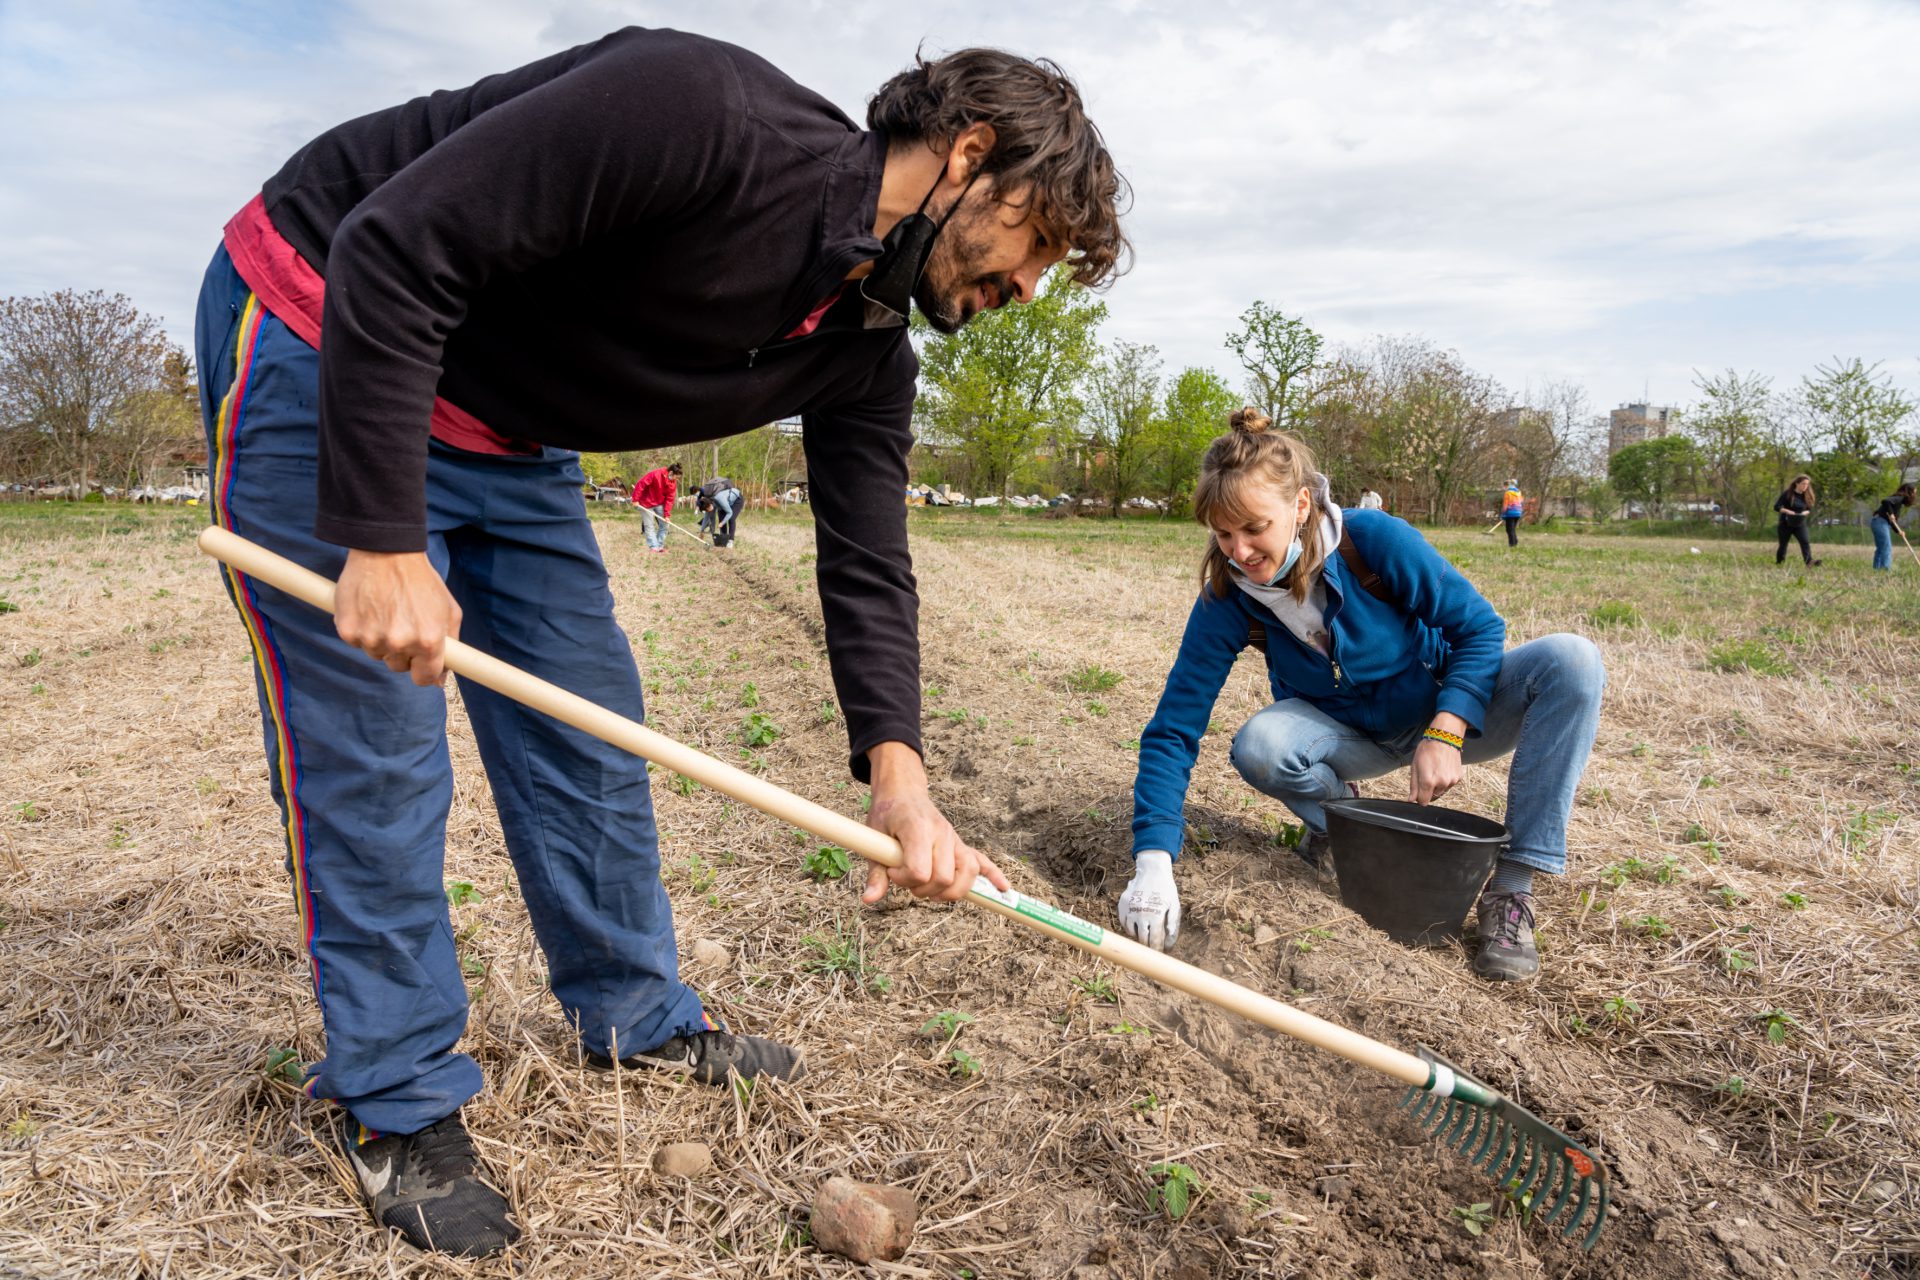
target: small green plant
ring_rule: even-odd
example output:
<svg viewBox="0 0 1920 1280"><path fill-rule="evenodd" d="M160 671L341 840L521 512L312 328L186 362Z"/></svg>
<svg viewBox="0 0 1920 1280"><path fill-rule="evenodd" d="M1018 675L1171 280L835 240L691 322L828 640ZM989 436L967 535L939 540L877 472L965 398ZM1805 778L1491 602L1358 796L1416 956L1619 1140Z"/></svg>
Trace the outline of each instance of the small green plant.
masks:
<svg viewBox="0 0 1920 1280"><path fill-rule="evenodd" d="M476 956L468 955L461 960L461 968L464 975L470 978L485 978L488 971L485 961Z"/></svg>
<svg viewBox="0 0 1920 1280"><path fill-rule="evenodd" d="M1118 994L1111 977L1103 973L1096 973L1090 977L1071 979L1072 984L1083 993L1097 1001L1112 1004L1118 1004Z"/></svg>
<svg viewBox="0 0 1920 1280"><path fill-rule="evenodd" d="M1602 1005L1607 1019L1617 1027L1629 1026L1641 1014L1641 1007L1629 997L1622 995L1608 998Z"/></svg>
<svg viewBox="0 0 1920 1280"><path fill-rule="evenodd" d="M26 1141L39 1132L41 1126L38 1122L26 1116L20 1116L8 1123L5 1131L8 1138L15 1141Z"/></svg>
<svg viewBox="0 0 1920 1280"><path fill-rule="evenodd" d="M1148 1174L1156 1180L1150 1191L1150 1201L1154 1207L1163 1210L1170 1219L1177 1220L1184 1218L1203 1189L1202 1183L1193 1169L1183 1163L1162 1161L1149 1167Z"/></svg>
<svg viewBox="0 0 1920 1280"><path fill-rule="evenodd" d="M1660 917L1656 915L1647 915L1634 922L1644 935L1657 939L1665 938L1671 935L1672 927Z"/></svg>
<svg viewBox="0 0 1920 1280"><path fill-rule="evenodd" d="M928 685L923 690L923 697L930 700L939 698L943 696L943 691L942 687L935 685Z"/></svg>
<svg viewBox="0 0 1920 1280"><path fill-rule="evenodd" d="M760 704L760 699L756 684L748 681L743 687L740 698L739 705L744 708L757 708Z"/></svg>
<svg viewBox="0 0 1920 1280"><path fill-rule="evenodd" d="M920 1030L920 1034L950 1041L956 1037L965 1025L975 1020L975 1016L967 1013L953 1010L946 1010L928 1020Z"/></svg>
<svg viewBox="0 0 1920 1280"><path fill-rule="evenodd" d="M1596 627L1603 628L1637 626L1641 619L1634 605L1628 602L1610 600L1599 603L1588 612L1589 621Z"/></svg>
<svg viewBox="0 0 1920 1280"><path fill-rule="evenodd" d="M0 597L0 615L9 614L19 611L19 607L3 597Z"/></svg>
<svg viewBox="0 0 1920 1280"><path fill-rule="evenodd" d="M1104 703L1096 700L1088 700L1085 704L1086 711L1095 718L1104 717L1107 713L1107 708Z"/></svg>
<svg viewBox="0 0 1920 1280"><path fill-rule="evenodd" d="M23 668L29 668L39 665L42 660L42 654L40 649L34 647L18 659L18 665Z"/></svg>
<svg viewBox="0 0 1920 1280"><path fill-rule="evenodd" d="M1095 664L1089 664L1079 668L1068 677L1068 684L1075 691L1085 694L1102 693L1114 688L1123 678L1121 674Z"/></svg>
<svg viewBox="0 0 1920 1280"><path fill-rule="evenodd" d="M681 864L687 875L690 888L696 893L703 893L712 887L716 876L715 869L697 854L693 854Z"/></svg>
<svg viewBox="0 0 1920 1280"><path fill-rule="evenodd" d="M265 1067L265 1074L271 1079L281 1079L296 1085L304 1084L305 1069L298 1052L292 1048L274 1047L269 1051Z"/></svg>
<svg viewBox="0 0 1920 1280"><path fill-rule="evenodd" d="M1744 1096L1747 1086L1745 1079L1738 1075L1732 1075L1715 1087L1715 1091L1731 1097L1738 1098Z"/></svg>
<svg viewBox="0 0 1920 1280"><path fill-rule="evenodd" d="M891 980L870 965L865 955L863 934L850 935L837 920L832 934L810 934L802 937L802 945L816 954L803 961L802 968L808 971L829 974L845 974L875 992L883 994L891 988Z"/></svg>
<svg viewBox="0 0 1920 1280"><path fill-rule="evenodd" d="M1724 906L1733 907L1745 901L1744 895L1730 885L1720 885L1713 890L1722 900Z"/></svg>
<svg viewBox="0 0 1920 1280"><path fill-rule="evenodd" d="M831 698L822 700L818 710L818 720L823 725L829 725L835 722L838 717L838 707Z"/></svg>
<svg viewBox="0 0 1920 1280"><path fill-rule="evenodd" d="M1459 1222L1461 1226L1470 1236L1479 1237L1493 1224L1495 1217L1493 1202L1476 1202L1453 1207L1452 1214Z"/></svg>
<svg viewBox="0 0 1920 1280"><path fill-rule="evenodd" d="M1895 815L1890 811L1876 808L1862 811L1851 816L1840 834L1840 844L1843 851L1856 854L1863 851L1879 828L1891 825L1895 820Z"/></svg>
<svg viewBox="0 0 1920 1280"><path fill-rule="evenodd" d="M1132 1109L1143 1114L1159 1109L1161 1102L1156 1092L1149 1091L1131 1103Z"/></svg>
<svg viewBox="0 0 1920 1280"><path fill-rule="evenodd" d="M474 884L463 880L446 882L445 895L450 907L460 907L479 899L480 895Z"/></svg>
<svg viewBox="0 0 1920 1280"><path fill-rule="evenodd" d="M1806 896L1796 891L1788 891L1781 894L1781 904L1792 910L1803 910L1807 904Z"/></svg>
<svg viewBox="0 0 1920 1280"><path fill-rule="evenodd" d="M691 778L684 775L675 774L670 778L669 785L671 790L677 795L683 798L689 798L699 790L699 784Z"/></svg>
<svg viewBox="0 0 1920 1280"><path fill-rule="evenodd" d="M981 1074L982 1065L979 1059L967 1051L956 1046L949 1050L947 1068L949 1074L957 1078L970 1078Z"/></svg>
<svg viewBox="0 0 1920 1280"><path fill-rule="evenodd" d="M804 861L805 868L810 877L817 882L844 879L850 868L850 859L847 850L833 845L821 845L805 856Z"/></svg>
<svg viewBox="0 0 1920 1280"><path fill-rule="evenodd" d="M1708 652L1708 665L1711 670L1723 673L1747 671L1760 676L1784 676L1792 674L1792 667L1764 641L1759 639L1745 639L1725 642Z"/></svg>
<svg viewBox="0 0 1920 1280"><path fill-rule="evenodd" d="M1593 1027L1583 1016L1577 1013L1573 1013L1568 1016L1568 1027L1571 1033L1577 1036L1586 1036L1592 1033Z"/></svg>
<svg viewBox="0 0 1920 1280"><path fill-rule="evenodd" d="M1762 1024L1767 1040L1774 1045L1784 1044L1799 1023L1787 1012L1778 1008L1774 1008L1754 1016L1754 1020Z"/></svg>
<svg viewBox="0 0 1920 1280"><path fill-rule="evenodd" d="M1756 962L1750 954L1736 948L1723 948L1721 952L1722 964L1729 977L1736 976L1753 968Z"/></svg>
<svg viewBox="0 0 1920 1280"><path fill-rule="evenodd" d="M1632 748L1630 754L1637 758L1644 758L1652 754L1652 750L1649 744L1644 741L1638 741Z"/></svg>
<svg viewBox="0 0 1920 1280"><path fill-rule="evenodd" d="M741 739L744 745L749 748L758 748L770 745L776 741L780 735L780 728L769 715L755 710L747 716L742 726Z"/></svg>

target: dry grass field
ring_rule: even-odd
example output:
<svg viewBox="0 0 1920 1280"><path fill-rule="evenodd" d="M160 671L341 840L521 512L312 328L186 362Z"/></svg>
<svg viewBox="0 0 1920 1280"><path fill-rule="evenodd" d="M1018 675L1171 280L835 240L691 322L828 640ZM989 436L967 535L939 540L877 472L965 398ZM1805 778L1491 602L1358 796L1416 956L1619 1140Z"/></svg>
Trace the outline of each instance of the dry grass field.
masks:
<svg viewBox="0 0 1920 1280"><path fill-rule="evenodd" d="M484 1154L509 1185L527 1235L509 1257L473 1264L415 1254L373 1231L327 1138L331 1117L292 1083L324 1046L297 947L244 640L211 567L192 548L197 512L0 510L0 1277L508 1276L1636 1277L1914 1275L1920 1252L1920 571L1869 576L1865 547L1832 552L1818 570L1773 567L1770 546L1534 536L1513 553L1471 530L1434 537L1507 618L1512 641L1572 629L1601 644L1610 670L1603 722L1572 824L1573 873L1542 884L1544 976L1519 990L1478 983L1457 951L1409 951L1366 928L1276 844L1287 815L1231 773L1225 744L1265 688L1249 654L1219 704L1190 795L1182 956L1404 1048L1427 1041L1599 1151L1615 1178L1614 1217L1592 1255L1558 1239L1404 1120L1392 1084L967 907L859 906L848 880L816 877L818 842L664 773L655 780L683 955L711 941L687 976L730 1024L802 1045L811 1075L738 1093L584 1070L545 980L464 719L453 717L458 777L446 875L474 1004L467 1042L490 1084L467 1115ZM1133 755L1191 602L1198 536L1192 526L915 512L929 753L938 798L965 835L998 854L1017 886L1105 925L1126 878ZM738 550L646 556L633 518L598 526L658 727L848 814L861 811L821 646L807 520L749 513ZM860 1268L812 1247L806 1206L832 1173L910 1186L923 1212L904 1262ZM690 1183L651 1172L657 1146L690 1138L713 1146L715 1170ZM1481 767L1447 803L1498 816L1504 770ZM1152 1170L1171 1161L1193 1170L1196 1199L1175 1219ZM925 1030L949 1010L957 1039Z"/></svg>

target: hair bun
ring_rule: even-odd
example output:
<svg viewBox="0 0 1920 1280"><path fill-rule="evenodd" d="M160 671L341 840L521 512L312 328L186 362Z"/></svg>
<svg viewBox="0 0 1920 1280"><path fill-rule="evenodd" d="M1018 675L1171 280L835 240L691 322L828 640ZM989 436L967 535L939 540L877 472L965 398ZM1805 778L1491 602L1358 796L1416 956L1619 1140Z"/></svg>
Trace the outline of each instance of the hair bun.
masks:
<svg viewBox="0 0 1920 1280"><path fill-rule="evenodd" d="M1246 406L1233 412L1230 418L1230 424L1234 431L1247 434L1260 434L1265 432L1271 427L1271 420L1269 416L1253 406Z"/></svg>

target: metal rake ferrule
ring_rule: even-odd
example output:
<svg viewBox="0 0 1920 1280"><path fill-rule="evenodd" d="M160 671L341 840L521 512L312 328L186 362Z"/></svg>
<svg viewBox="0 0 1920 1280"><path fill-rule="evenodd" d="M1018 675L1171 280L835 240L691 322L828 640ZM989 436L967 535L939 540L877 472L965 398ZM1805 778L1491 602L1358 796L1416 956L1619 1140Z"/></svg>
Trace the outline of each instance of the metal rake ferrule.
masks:
<svg viewBox="0 0 1920 1280"><path fill-rule="evenodd" d="M1559 1235L1569 1237L1592 1217L1581 1247L1591 1251L1605 1223L1609 1196L1607 1170L1582 1144L1453 1064L1424 1044L1417 1051L1430 1068L1427 1084L1410 1087L1400 1103L1427 1132L1493 1178L1524 1219L1551 1226L1565 1212Z"/></svg>

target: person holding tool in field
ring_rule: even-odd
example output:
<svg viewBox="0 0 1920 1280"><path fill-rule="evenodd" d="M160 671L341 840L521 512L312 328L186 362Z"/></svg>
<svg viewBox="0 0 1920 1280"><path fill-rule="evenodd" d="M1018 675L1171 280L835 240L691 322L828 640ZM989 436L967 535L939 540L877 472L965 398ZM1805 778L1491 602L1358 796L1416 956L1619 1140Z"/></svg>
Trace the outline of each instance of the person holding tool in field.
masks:
<svg viewBox="0 0 1920 1280"><path fill-rule="evenodd" d="M1779 518L1776 565L1784 563L1789 540L1798 540L1804 563L1808 566L1818 566L1821 562L1812 556L1807 527L1816 500L1810 474L1802 473L1794 478L1776 501L1775 510Z"/></svg>
<svg viewBox="0 0 1920 1280"><path fill-rule="evenodd" d="M1464 766L1512 754L1505 819L1512 835L1478 903L1479 946L1473 969L1490 980L1524 980L1537 974L1533 874L1565 872L1567 817L1596 732L1605 674L1596 646L1578 635L1548 635L1503 653L1505 624L1486 599L1410 525L1382 512L1333 506L1310 452L1297 438L1271 430L1267 416L1247 407L1205 453L1194 497L1195 518L1211 531L1198 594L1159 705L1141 737L1133 820L1135 874L1117 903L1122 927L1139 941L1164 949L1176 941L1181 911L1171 869L1184 839L1184 801L1201 736L1237 655L1251 643L1264 650L1273 703L1243 724L1233 740L1231 761L1247 783L1287 804L1304 827L1295 853L1323 876L1330 871L1324 802L1349 796L1351 782L1410 766L1410 800L1431 803L1460 782Z"/></svg>
<svg viewBox="0 0 1920 1280"><path fill-rule="evenodd" d="M1089 287L1114 275L1128 248L1117 217L1125 189L1073 83L1054 65L982 48L913 63L872 97L865 129L749 51L685 33L628 29L511 71L341 124L299 150L231 222L206 276L196 325L217 523L338 581L336 620L230 569L226 581L253 648L272 791L281 808L302 940L326 1031L326 1057L308 1067L307 1092L346 1108L345 1148L376 1220L420 1247L479 1256L517 1239L506 1199L487 1182L458 1113L483 1084L474 1060L456 1051L468 1008L443 892L443 841L453 780L444 738L443 643L459 639L639 719L642 689L585 510L576 450L655 449L742 431L798 413L810 472L826 641L857 780L872 783L871 822L905 847L904 865L869 872L866 901L895 883L929 899L956 900L997 867L962 841L931 800L920 750L917 602L902 504L917 369L906 325L913 304L942 332L1003 303L1029 301L1056 263ZM469 682L462 693L556 998L592 1064L666 1067L704 1082L798 1073L794 1048L715 1027L678 971L644 762Z"/></svg>
<svg viewBox="0 0 1920 1280"><path fill-rule="evenodd" d="M1517 546L1517 527L1524 515L1524 497L1516 479L1509 479L1501 499L1501 520L1504 525L1509 548Z"/></svg>
<svg viewBox="0 0 1920 1280"><path fill-rule="evenodd" d="M1905 483L1893 494L1883 499L1870 518L1870 525L1875 547L1872 565L1873 570L1890 571L1892 567L1892 546L1894 533L1898 530L1901 513L1915 504L1916 486L1912 483Z"/></svg>
<svg viewBox="0 0 1920 1280"><path fill-rule="evenodd" d="M696 498L697 509L702 513L699 526L703 532L710 532L715 547L730 546L737 531L737 518L743 495L730 479L722 476L712 478L699 487Z"/></svg>
<svg viewBox="0 0 1920 1280"><path fill-rule="evenodd" d="M646 543L650 552L665 553L668 529L665 521L670 518L676 494L677 482L683 471L682 464L675 462L663 467L654 469L644 474L634 487L632 500L642 513Z"/></svg>

